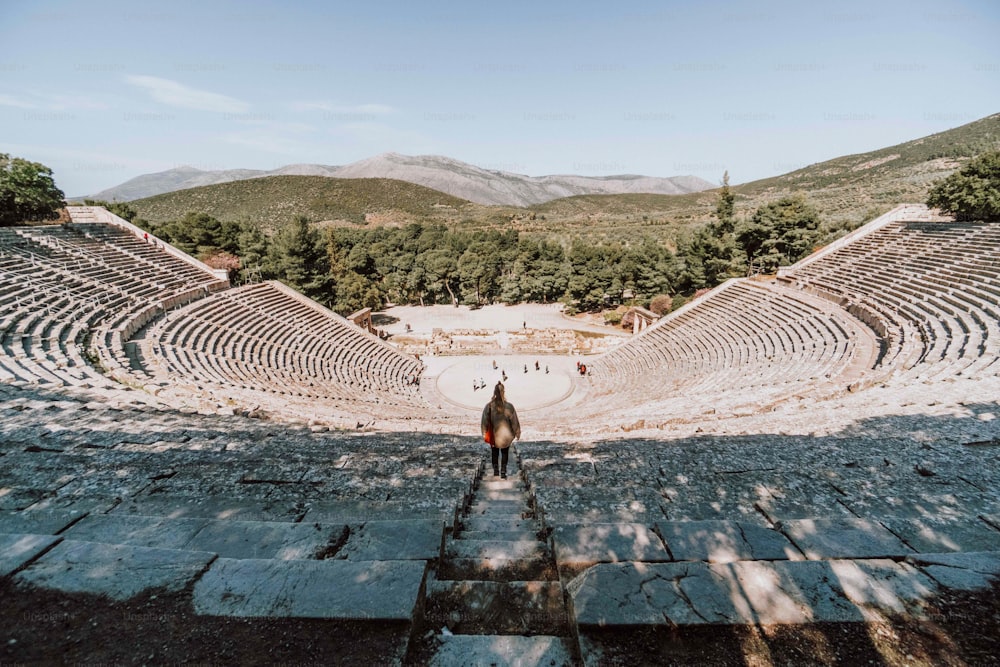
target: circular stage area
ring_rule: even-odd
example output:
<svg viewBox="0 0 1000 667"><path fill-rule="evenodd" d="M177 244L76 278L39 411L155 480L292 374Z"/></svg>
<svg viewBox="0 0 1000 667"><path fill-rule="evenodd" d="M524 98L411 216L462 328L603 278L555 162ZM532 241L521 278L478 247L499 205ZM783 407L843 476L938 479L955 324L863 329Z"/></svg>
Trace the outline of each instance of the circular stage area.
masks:
<svg viewBox="0 0 1000 667"><path fill-rule="evenodd" d="M427 367L426 375L437 375L437 388L444 398L454 404L471 409L480 409L490 400L496 382L504 381L507 398L519 412L550 406L567 398L573 391L573 376L576 372L576 358L564 356L542 356L504 355L493 357L484 356L438 357L426 359ZM502 380L505 372L508 379ZM498 368L493 368L494 360Z"/></svg>

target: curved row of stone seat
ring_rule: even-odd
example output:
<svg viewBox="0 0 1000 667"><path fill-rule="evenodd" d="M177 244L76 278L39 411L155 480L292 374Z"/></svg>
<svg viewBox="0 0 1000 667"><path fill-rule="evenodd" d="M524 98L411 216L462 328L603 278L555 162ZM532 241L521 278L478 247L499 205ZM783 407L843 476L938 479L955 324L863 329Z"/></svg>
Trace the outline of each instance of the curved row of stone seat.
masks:
<svg viewBox="0 0 1000 667"><path fill-rule="evenodd" d="M3 380L48 383L66 386L98 386L109 390L126 388L110 381L84 360L84 352L95 353L101 366L122 381L129 365L123 344L141 320L150 318L166 305L195 297L227 284L216 276L194 268L175 257L103 223L8 228L0 231L3 278L15 288L3 302L5 352ZM143 255L120 245L126 236L145 248Z"/></svg>
<svg viewBox="0 0 1000 667"><path fill-rule="evenodd" d="M691 409L691 396L712 397L713 401L727 393L738 393L742 401L772 401L791 392L801 392L810 387L846 386L875 355L874 342L852 317L820 299L778 286L750 281L730 281L689 307L674 314L609 353L589 363L593 391L609 398L601 403L621 414L631 406L656 404L655 412ZM678 396L686 399L677 404Z"/></svg>
<svg viewBox="0 0 1000 667"><path fill-rule="evenodd" d="M885 225L816 260L803 262L782 272L779 279L803 289L810 290L851 307L858 306L878 315L891 351L882 364L898 373L918 380L1000 372L1000 262L1000 225L993 223L917 222L898 220Z"/></svg>
<svg viewBox="0 0 1000 667"><path fill-rule="evenodd" d="M0 381L52 384L60 386L95 386L110 388L116 386L85 361L84 354L92 331L106 318L117 312L126 311L135 300L115 291L106 290L98 281L55 271L42 264L29 262L22 257L5 253L0 258L0 294L0 339L3 343L3 353L0 357Z"/></svg>
<svg viewBox="0 0 1000 667"><path fill-rule="evenodd" d="M303 298L278 283L261 283L216 293L170 313L150 327L141 340L143 359L152 376L163 383L197 383L224 392L232 388L361 406L410 414L425 403L412 379L420 374L420 363L326 309Z"/></svg>

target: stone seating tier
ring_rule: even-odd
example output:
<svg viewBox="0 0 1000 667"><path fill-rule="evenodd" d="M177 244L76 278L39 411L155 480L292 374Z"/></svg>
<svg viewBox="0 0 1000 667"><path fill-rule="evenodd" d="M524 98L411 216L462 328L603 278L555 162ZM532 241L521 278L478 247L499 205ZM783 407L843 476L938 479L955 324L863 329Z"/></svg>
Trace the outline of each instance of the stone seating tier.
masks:
<svg viewBox="0 0 1000 667"><path fill-rule="evenodd" d="M8 577L12 596L36 587L73 594L99 594L123 601L154 590L182 597L194 622L213 616L318 619L402 624L390 659L448 663L460 649L495 661L516 651L593 663L624 647L631 631L768 624L863 623L890 612L920 619L925 601L948 589L981 589L1000 573L1000 497L992 447L972 444L989 434L989 422L971 417L940 421L931 416L869 424L865 432L823 437L760 435L576 442L519 442L507 481L482 476L485 450L478 438L411 433L325 433L235 417L188 415L161 409L114 408L98 401L58 399L40 389L0 387L0 576ZM523 644L502 638L536 634ZM483 626L508 635L477 635ZM617 644L601 628L619 631Z"/></svg>
<svg viewBox="0 0 1000 667"><path fill-rule="evenodd" d="M896 221L816 261L806 263L785 273L782 279L801 288L818 287L826 296L858 301L877 311L897 314L896 321L888 320L888 338L898 340L901 354L888 359L900 380L938 378L980 372L995 365L998 330L997 286L1000 282L1000 268L996 261L1000 246L1000 225L985 223L935 223Z"/></svg>
<svg viewBox="0 0 1000 667"><path fill-rule="evenodd" d="M386 411L406 415L425 406L418 388L408 381L420 372L419 363L329 311L305 301L276 283L263 283L220 292L189 305L162 318L143 334L140 345L148 374L163 383L191 382L214 385L220 393L233 386L252 391L291 394L333 404L346 403L365 412L364 404L376 404L384 417Z"/></svg>

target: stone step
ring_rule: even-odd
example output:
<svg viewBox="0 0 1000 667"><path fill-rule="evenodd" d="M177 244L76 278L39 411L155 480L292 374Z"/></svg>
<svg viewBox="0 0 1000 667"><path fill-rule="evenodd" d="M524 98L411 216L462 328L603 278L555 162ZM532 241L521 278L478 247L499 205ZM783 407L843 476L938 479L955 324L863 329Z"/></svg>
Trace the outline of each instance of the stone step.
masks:
<svg viewBox="0 0 1000 667"><path fill-rule="evenodd" d="M488 490L478 489L475 495L476 501L483 502L493 503L501 501L507 501L516 503L527 504L527 496L524 492L517 490Z"/></svg>
<svg viewBox="0 0 1000 667"><path fill-rule="evenodd" d="M697 560L712 562L729 562L745 560L802 560L802 555L781 532L749 523L723 520L700 520L696 521L659 521L654 524L656 530L663 538L674 560L682 561Z"/></svg>
<svg viewBox="0 0 1000 667"><path fill-rule="evenodd" d="M65 534L68 539L95 542L194 551L213 552L224 558L279 559L284 560L321 558L332 545L339 545L348 537L348 528L342 524L299 523L264 521L221 520L192 518L169 518L158 516L106 514L89 516L72 526Z"/></svg>
<svg viewBox="0 0 1000 667"><path fill-rule="evenodd" d="M808 559L813 560L856 558L904 557L915 552L883 525L876 521L853 518L823 518L821 519L800 519L783 521L776 526Z"/></svg>
<svg viewBox="0 0 1000 667"><path fill-rule="evenodd" d="M18 586L29 585L71 593L89 593L103 595L116 600L126 600L148 589L163 589L170 592L181 591L216 559L216 553L144 547L128 545L115 545L73 540L64 540L16 575L14 580Z"/></svg>
<svg viewBox="0 0 1000 667"><path fill-rule="evenodd" d="M41 535L55 535L85 516L86 512L69 510L27 510L18 512L0 512L0 533L23 533Z"/></svg>
<svg viewBox="0 0 1000 667"><path fill-rule="evenodd" d="M202 615L221 616L286 618L290 617L381 621L392 620L412 622L424 582L426 563L422 561L374 561L356 562L340 560L298 561L218 559L195 585L193 601L195 612Z"/></svg>
<svg viewBox="0 0 1000 667"><path fill-rule="evenodd" d="M477 501L469 506L467 513L468 516L490 516L495 515L518 516L531 511L524 501Z"/></svg>
<svg viewBox="0 0 1000 667"><path fill-rule="evenodd" d="M536 580L558 580L558 574L551 558L540 556L530 558L446 558L440 563L437 576L439 580L469 580L492 581Z"/></svg>
<svg viewBox="0 0 1000 667"><path fill-rule="evenodd" d="M521 541L538 540L538 533L537 529L528 530L523 528L522 530L500 531L475 531L463 530L458 533L455 539L459 540L498 541Z"/></svg>
<svg viewBox="0 0 1000 667"><path fill-rule="evenodd" d="M571 641L568 637L545 636L526 637L507 635L455 635L441 638L441 642L436 652L430 659L428 664L437 667L453 667L457 665L485 665L526 667L540 665L555 667L568 667L575 664Z"/></svg>
<svg viewBox="0 0 1000 667"><path fill-rule="evenodd" d="M582 525L560 525L555 527L552 533L555 558L561 568L572 566L578 568L602 562L640 561L647 562L660 562L672 560L658 535L642 524L628 523L595 523Z"/></svg>
<svg viewBox="0 0 1000 667"><path fill-rule="evenodd" d="M864 622L877 619L881 613L905 614L921 618L921 601L937 593L937 585L927 575L911 565L887 559L863 560L738 561L727 563L684 562L664 563L619 563L594 565L567 584L577 623L582 632L585 627L606 628L621 626L663 626L804 624L818 622Z"/></svg>
<svg viewBox="0 0 1000 667"><path fill-rule="evenodd" d="M61 537L46 535L19 533L0 533L0 578L7 577L28 564L54 545L61 541Z"/></svg>
<svg viewBox="0 0 1000 667"><path fill-rule="evenodd" d="M306 511L294 502L274 503L251 499L225 496L200 496L194 497L169 494L135 496L127 499L112 510L111 514L132 514L178 518L196 518L213 519L222 518L235 520L294 522L301 520Z"/></svg>
<svg viewBox="0 0 1000 667"><path fill-rule="evenodd" d="M538 557L546 553L546 544L535 539L511 541L489 539L481 540L462 539L449 541L446 545L446 555L458 558L479 558L483 559L502 558L509 559Z"/></svg>
<svg viewBox="0 0 1000 667"><path fill-rule="evenodd" d="M446 627L455 634L476 634L484 631L499 634L533 634L556 635L570 634L561 583L553 581L474 581L432 581L428 586L425 608L425 620L433 627Z"/></svg>
<svg viewBox="0 0 1000 667"><path fill-rule="evenodd" d="M465 517L461 519L463 530L488 532L497 531L515 531L524 530L533 532L538 529L538 525L533 519L522 519L516 516L509 517L497 516L481 516L477 517Z"/></svg>
<svg viewBox="0 0 1000 667"><path fill-rule="evenodd" d="M479 483L477 492L485 490L497 492L502 491L523 490L523 485L520 480L509 476L506 480L499 478L495 478L491 477L484 477Z"/></svg>

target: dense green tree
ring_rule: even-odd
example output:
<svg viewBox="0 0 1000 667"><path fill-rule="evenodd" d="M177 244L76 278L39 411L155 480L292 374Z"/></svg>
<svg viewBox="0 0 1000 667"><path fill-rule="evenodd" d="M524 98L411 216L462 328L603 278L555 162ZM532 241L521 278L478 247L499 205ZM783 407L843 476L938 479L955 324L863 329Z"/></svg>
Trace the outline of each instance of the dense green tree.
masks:
<svg viewBox="0 0 1000 667"><path fill-rule="evenodd" d="M731 234L734 230L735 196L730 189L728 171L724 171L723 184L719 194L719 199L717 203L715 214L717 220L715 233L716 237L725 234Z"/></svg>
<svg viewBox="0 0 1000 667"><path fill-rule="evenodd" d="M819 216L816 210L799 197L785 197L778 201L760 207L749 221L737 226L736 241L745 254L749 273L775 271L778 266L792 264L811 252L818 236Z"/></svg>
<svg viewBox="0 0 1000 667"><path fill-rule="evenodd" d="M23 222L29 222L58 219L59 209L64 206L64 194L54 183L51 169L42 164L0 153L0 225L11 225Z"/></svg>
<svg viewBox="0 0 1000 667"><path fill-rule="evenodd" d="M567 257L570 267L570 272L567 287L567 295L579 310L597 310L603 305L611 285L611 278L607 261L607 252L600 246L594 246L582 241L576 241L571 247Z"/></svg>
<svg viewBox="0 0 1000 667"><path fill-rule="evenodd" d="M258 223L242 224L238 239L238 255L240 259L239 281L244 282L253 282L272 279L276 277L270 253L270 242Z"/></svg>
<svg viewBox="0 0 1000 667"><path fill-rule="evenodd" d="M496 246L485 240L480 240L470 244L459 258L457 266L461 288L466 303L478 305L483 304L495 297L498 291L498 282L503 264L501 255Z"/></svg>
<svg viewBox="0 0 1000 667"><path fill-rule="evenodd" d="M1000 151L991 151L973 159L960 170L935 185L928 194L927 205L955 215L958 221L993 221L1000 220Z"/></svg>
<svg viewBox="0 0 1000 667"><path fill-rule="evenodd" d="M322 244L319 233L304 216L297 216L277 229L271 248L276 276L286 284L324 305L332 305L334 295L330 287L331 280L328 254Z"/></svg>
<svg viewBox="0 0 1000 667"><path fill-rule="evenodd" d="M223 222L205 213L189 212L180 220L166 222L153 227L152 230L156 235L187 253L200 258L215 254L220 250L237 256L241 249L241 235L244 228L237 222Z"/></svg>

